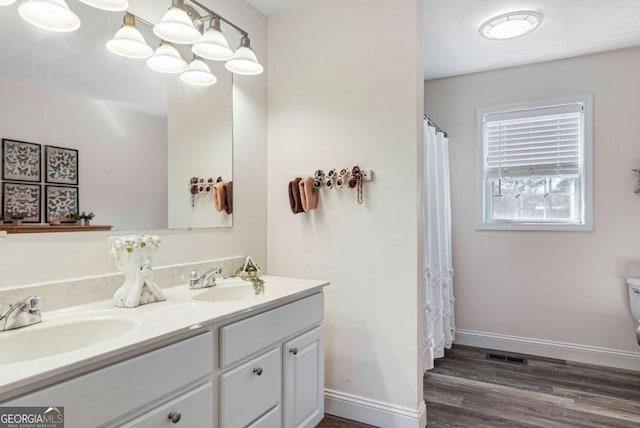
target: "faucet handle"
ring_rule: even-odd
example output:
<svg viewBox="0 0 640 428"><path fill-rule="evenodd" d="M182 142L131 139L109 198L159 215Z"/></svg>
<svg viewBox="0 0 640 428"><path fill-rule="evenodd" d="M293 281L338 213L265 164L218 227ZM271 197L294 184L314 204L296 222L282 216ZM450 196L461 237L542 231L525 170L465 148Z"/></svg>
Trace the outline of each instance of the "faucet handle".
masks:
<svg viewBox="0 0 640 428"><path fill-rule="evenodd" d="M39 313L40 309L41 299L39 296L30 296L27 300L27 308L29 312L29 313L34 314Z"/></svg>

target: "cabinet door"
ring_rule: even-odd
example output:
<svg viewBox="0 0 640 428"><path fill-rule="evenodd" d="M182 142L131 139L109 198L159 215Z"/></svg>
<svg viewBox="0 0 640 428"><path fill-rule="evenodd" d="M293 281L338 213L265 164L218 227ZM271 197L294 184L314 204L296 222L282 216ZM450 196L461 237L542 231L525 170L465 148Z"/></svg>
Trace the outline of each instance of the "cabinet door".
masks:
<svg viewBox="0 0 640 428"><path fill-rule="evenodd" d="M180 428L200 428L213 426L213 415L212 408L213 396L212 383L209 382L169 402L164 404L153 410L126 424L121 426L121 428L151 428L170 427L177 423Z"/></svg>
<svg viewBox="0 0 640 428"><path fill-rule="evenodd" d="M281 394L281 364L280 351L279 347L225 373L220 376L219 401L219 427L224 428L243 428L257 420L263 415L280 404Z"/></svg>
<svg viewBox="0 0 640 428"><path fill-rule="evenodd" d="M283 404L285 428L315 427L322 419L324 415L324 364L323 341L323 330L321 326L290 341L284 345L284 395Z"/></svg>

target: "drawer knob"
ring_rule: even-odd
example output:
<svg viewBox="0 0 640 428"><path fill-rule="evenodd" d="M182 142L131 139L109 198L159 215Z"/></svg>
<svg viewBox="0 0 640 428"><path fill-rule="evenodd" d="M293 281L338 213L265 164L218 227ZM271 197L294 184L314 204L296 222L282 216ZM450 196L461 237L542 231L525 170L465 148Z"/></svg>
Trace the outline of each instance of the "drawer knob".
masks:
<svg viewBox="0 0 640 428"><path fill-rule="evenodd" d="M181 413L176 412L172 412L168 415L168 419L170 419L174 424L179 422L181 419Z"/></svg>
<svg viewBox="0 0 640 428"><path fill-rule="evenodd" d="M257 374L259 376L263 373L263 369L259 367L253 369L253 373Z"/></svg>
<svg viewBox="0 0 640 428"><path fill-rule="evenodd" d="M292 348L288 351L294 355L297 355L298 353L298 348Z"/></svg>

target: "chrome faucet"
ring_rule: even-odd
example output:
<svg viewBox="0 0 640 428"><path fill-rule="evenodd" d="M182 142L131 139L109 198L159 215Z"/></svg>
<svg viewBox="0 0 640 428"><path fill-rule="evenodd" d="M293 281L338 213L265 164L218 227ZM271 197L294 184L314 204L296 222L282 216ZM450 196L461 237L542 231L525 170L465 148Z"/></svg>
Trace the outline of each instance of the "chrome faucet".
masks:
<svg viewBox="0 0 640 428"><path fill-rule="evenodd" d="M189 289L195 289L208 288L216 285L216 275L222 274L222 267L217 267L208 269L205 273L200 276L197 270L192 271L189 283Z"/></svg>
<svg viewBox="0 0 640 428"><path fill-rule="evenodd" d="M0 320L1 326L0 331L5 331L20 328L39 323L42 321L40 310L41 299L37 296L30 296L14 304L10 305L6 313L0 315ZM12 322L8 321L12 318Z"/></svg>

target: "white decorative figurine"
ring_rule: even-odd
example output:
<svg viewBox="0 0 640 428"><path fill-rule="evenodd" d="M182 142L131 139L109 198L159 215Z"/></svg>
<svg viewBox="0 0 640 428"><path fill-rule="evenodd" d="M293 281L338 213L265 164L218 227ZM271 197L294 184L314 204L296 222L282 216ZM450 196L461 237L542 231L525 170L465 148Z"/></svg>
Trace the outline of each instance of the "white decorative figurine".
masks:
<svg viewBox="0 0 640 428"><path fill-rule="evenodd" d="M117 268L125 273L125 283L115 292L113 300L114 306L131 308L153 302L167 300L159 286L153 282L152 262L153 256L159 247L160 240L159 236L135 235L121 237L112 242L111 252Z"/></svg>

